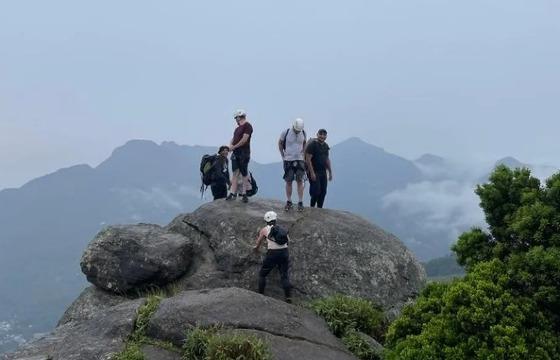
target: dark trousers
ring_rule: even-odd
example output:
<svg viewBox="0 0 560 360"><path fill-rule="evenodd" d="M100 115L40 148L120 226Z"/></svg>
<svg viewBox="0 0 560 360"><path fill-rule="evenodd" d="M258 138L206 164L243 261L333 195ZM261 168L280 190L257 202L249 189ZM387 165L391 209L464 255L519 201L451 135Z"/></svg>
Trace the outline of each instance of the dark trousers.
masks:
<svg viewBox="0 0 560 360"><path fill-rule="evenodd" d="M328 179L326 171L316 172L316 181L309 180L310 183L309 192L311 198L310 201L310 207L315 207L316 204L319 209L323 207L324 202L327 192Z"/></svg>
<svg viewBox="0 0 560 360"><path fill-rule="evenodd" d="M266 276L277 266L280 272L282 285L286 299L291 298L291 286L288 273L289 267L289 253L287 248L283 249L273 250L268 250L259 274L259 282L258 280L259 293L264 294L266 283Z"/></svg>
<svg viewBox="0 0 560 360"><path fill-rule="evenodd" d="M217 183L211 185L211 189L214 200L225 198L227 197L227 184L223 183Z"/></svg>

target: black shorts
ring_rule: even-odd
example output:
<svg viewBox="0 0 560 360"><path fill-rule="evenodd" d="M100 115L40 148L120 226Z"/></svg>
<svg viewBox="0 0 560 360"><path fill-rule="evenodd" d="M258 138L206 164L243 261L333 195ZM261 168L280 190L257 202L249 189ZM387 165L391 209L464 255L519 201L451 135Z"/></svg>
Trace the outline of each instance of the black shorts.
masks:
<svg viewBox="0 0 560 360"><path fill-rule="evenodd" d="M284 174L283 179L288 182L297 181L304 181L306 172L305 162L302 160L295 160L293 161L284 161Z"/></svg>
<svg viewBox="0 0 560 360"><path fill-rule="evenodd" d="M245 177L248 176L248 166L250 159L250 154L248 153L236 153L234 152L231 157L232 169L233 172L240 171L241 175Z"/></svg>

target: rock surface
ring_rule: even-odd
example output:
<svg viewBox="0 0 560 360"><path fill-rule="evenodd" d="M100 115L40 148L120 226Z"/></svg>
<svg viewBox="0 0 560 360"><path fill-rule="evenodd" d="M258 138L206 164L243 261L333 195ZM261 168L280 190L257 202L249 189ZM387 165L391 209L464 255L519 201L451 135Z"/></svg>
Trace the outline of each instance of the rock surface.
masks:
<svg viewBox="0 0 560 360"><path fill-rule="evenodd" d="M274 359L281 360L303 359L312 360L338 359L343 360L355 359L338 339L331 334L325 322L309 311L300 307L295 306L239 288L221 288L217 289L185 291L171 298L163 300L151 319L147 329L148 335L159 340L170 341L178 346L182 345L188 325L207 327L219 325L223 328L222 333L234 333L252 335L262 339L268 344Z"/></svg>
<svg viewBox="0 0 560 360"><path fill-rule="evenodd" d="M5 355L2 359L9 360L22 360L36 357L40 359L59 360L73 360L96 359L109 360L116 353L122 351L126 340L133 330L138 308L145 302L142 298L135 300L129 300L125 302L98 312L92 317L86 320L68 322L57 327L54 332L41 339L26 345L14 353Z"/></svg>
<svg viewBox="0 0 560 360"><path fill-rule="evenodd" d="M87 248L81 259L81 267L88 280L98 287L118 293L127 292L133 289L139 289L149 286L159 286L164 285L178 278L188 270L193 258L193 242L179 234L166 232L161 226L146 224L140 224L133 226L111 226L100 232Z"/></svg>
<svg viewBox="0 0 560 360"><path fill-rule="evenodd" d="M424 269L409 250L394 236L361 218L348 212L325 209L306 208L304 212L284 212L282 202L252 198L248 205L237 201L228 202L221 200L205 204L192 213L178 216L165 229L191 238L194 229L201 235L196 239L199 257L188 275L181 278L179 282L183 288L210 288L224 286L233 286L256 290L258 272L264 255L257 256L252 252L257 232L264 225L263 214L270 209L279 213L279 224L289 229L291 266L290 274L296 298L308 299L340 293L372 299L388 310L401 308L406 301L417 296L425 281ZM283 297L277 273L271 273L266 294L279 298Z"/></svg>
<svg viewBox="0 0 560 360"><path fill-rule="evenodd" d="M355 360L355 357L346 350L340 340L331 334L325 322L308 310L243 289L235 288L213 289L184 291L161 301L157 309L152 315L145 334L154 341L172 342L180 350L186 337L187 331L192 326L220 326L220 333L233 333L251 335L263 339L268 346L275 360ZM144 303L144 298L135 300L124 300L120 304L104 309L99 309L96 315L88 319L70 321L58 326L53 333L2 359L8 360L23 360L29 358L56 360L99 359L108 360L124 349L124 341L131 335L139 307ZM181 360L181 354L153 345L145 345L141 347L145 360ZM82 298L92 298L92 292L88 289Z"/></svg>
<svg viewBox="0 0 560 360"><path fill-rule="evenodd" d="M388 318L395 317L403 305L417 296L425 282L424 270L411 253L397 238L363 219L348 212L325 209L307 209L303 212L284 212L282 202L252 198L249 203L218 201L205 204L192 213L178 216L167 227L145 224L111 226L100 232L88 246L82 258L82 270L95 286L87 289L67 310L53 333L22 348L18 352L4 355L2 359L108 359L123 350L126 339L132 334L138 310L146 299L129 299L143 290L166 286L182 292L162 301L147 325L146 335L158 341L172 342L180 348L184 340L188 325L223 326L220 331L255 335L268 343L274 358L283 360L308 359L355 359L330 332L324 321L304 308L287 304L276 299L283 298L277 271L270 274L266 291L267 297L251 292L257 288L257 275L264 256L264 250L259 254L252 252L258 230L265 225L262 218L265 211L274 210L279 214L279 225L289 228L290 238L291 278L296 302L339 293L371 299L384 307ZM180 359L176 352L144 344L142 350L147 360Z"/></svg>

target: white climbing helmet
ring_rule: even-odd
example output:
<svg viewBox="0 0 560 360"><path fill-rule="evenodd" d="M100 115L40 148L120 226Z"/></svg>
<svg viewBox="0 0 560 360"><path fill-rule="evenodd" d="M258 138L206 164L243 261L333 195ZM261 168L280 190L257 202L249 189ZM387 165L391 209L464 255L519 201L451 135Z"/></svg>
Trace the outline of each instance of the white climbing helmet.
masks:
<svg viewBox="0 0 560 360"><path fill-rule="evenodd" d="M265 213L264 218L265 222L269 222L277 220L277 213L273 211L269 211Z"/></svg>
<svg viewBox="0 0 560 360"><path fill-rule="evenodd" d="M293 123L293 129L298 132L303 130L304 128L304 123L303 119L299 118L296 118Z"/></svg>
<svg viewBox="0 0 560 360"><path fill-rule="evenodd" d="M246 113L245 110L241 109L239 109L234 112L234 118L241 117L246 117Z"/></svg>

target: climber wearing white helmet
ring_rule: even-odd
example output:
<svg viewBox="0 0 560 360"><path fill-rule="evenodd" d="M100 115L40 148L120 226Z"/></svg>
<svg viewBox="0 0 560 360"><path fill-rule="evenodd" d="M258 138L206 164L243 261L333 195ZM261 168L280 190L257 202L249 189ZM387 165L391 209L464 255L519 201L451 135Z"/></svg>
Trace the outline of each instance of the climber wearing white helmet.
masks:
<svg viewBox="0 0 560 360"><path fill-rule="evenodd" d="M250 159L250 143L253 130L252 126L246 119L246 112L243 110L238 110L233 114L237 124L229 149L233 152L231 158L233 176L232 174L230 194L227 196L226 200L232 200L237 197L238 189L238 177L241 176L243 180L239 193L242 197L242 201L246 203L248 200L247 191L252 189L249 177L248 166Z"/></svg>
<svg viewBox="0 0 560 360"><path fill-rule="evenodd" d="M277 214L273 211L267 211L264 216L264 221L268 224L259 231L254 251L257 252L265 238L267 240L267 253L259 273L258 289L259 293L264 294L266 283L266 276L276 267L278 267L280 274L286 302L291 303L291 285L289 279L289 259L288 244L289 240L288 232L282 227L276 224L277 218Z"/></svg>
<svg viewBox="0 0 560 360"><path fill-rule="evenodd" d="M292 186L294 179L297 184L298 202L297 211L303 211L303 199L305 182L305 171L304 151L307 139L304 127L304 121L300 117L294 120L291 128L284 130L280 135L278 146L283 162L284 173L283 178L285 181L286 202L285 209L287 211L291 210L293 206L292 199Z"/></svg>

